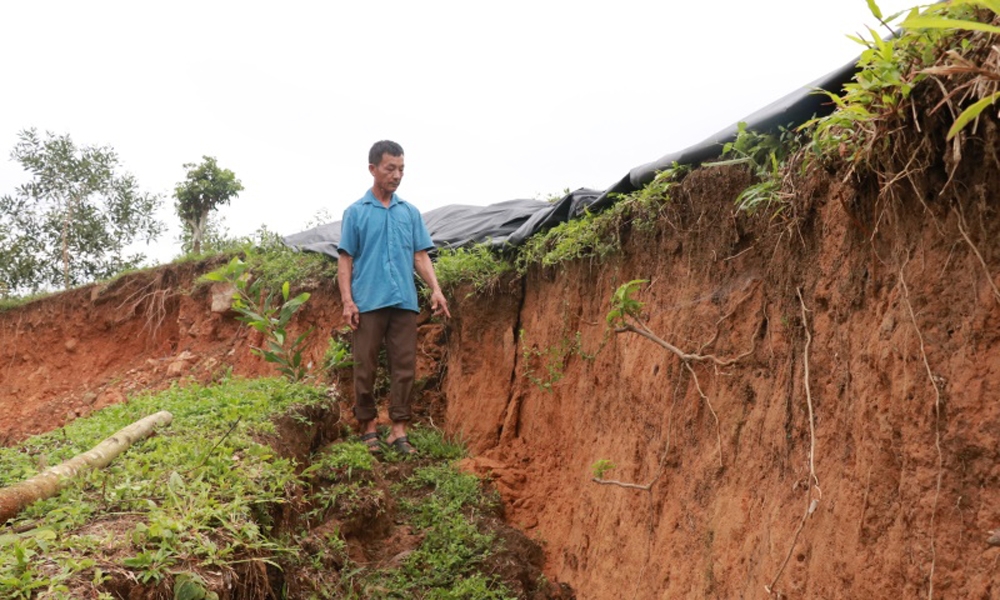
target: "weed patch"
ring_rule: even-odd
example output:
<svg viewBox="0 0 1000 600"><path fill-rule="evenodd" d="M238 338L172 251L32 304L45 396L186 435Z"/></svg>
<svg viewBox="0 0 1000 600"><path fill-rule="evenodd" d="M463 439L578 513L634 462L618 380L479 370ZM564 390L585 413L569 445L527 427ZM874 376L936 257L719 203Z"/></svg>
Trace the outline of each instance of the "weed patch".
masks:
<svg viewBox="0 0 1000 600"><path fill-rule="evenodd" d="M439 282L443 289L453 290L461 284L468 284L473 288L470 293L490 293L498 289L503 276L514 272L514 265L508 260L485 244L478 244L467 248L443 249L439 252L435 266L435 271Z"/></svg>
<svg viewBox="0 0 1000 600"><path fill-rule="evenodd" d="M149 587L172 586L177 574L206 568L231 573L242 563L273 564L292 551L267 535L273 525L272 508L286 501L286 491L297 483L296 465L254 440L259 433L274 429L270 418L294 409L328 402L317 389L276 380L228 380L217 386L174 388L158 394L141 396L76 421L59 430L32 438L19 448L0 449L0 485L8 485L88 449L110 433L154 411L169 410L175 415L172 426L137 444L108 467L75 480L57 496L28 506L0 538L0 585L14 598L98 596L112 580L130 580ZM240 425L227 435L227 424L238 420Z"/></svg>

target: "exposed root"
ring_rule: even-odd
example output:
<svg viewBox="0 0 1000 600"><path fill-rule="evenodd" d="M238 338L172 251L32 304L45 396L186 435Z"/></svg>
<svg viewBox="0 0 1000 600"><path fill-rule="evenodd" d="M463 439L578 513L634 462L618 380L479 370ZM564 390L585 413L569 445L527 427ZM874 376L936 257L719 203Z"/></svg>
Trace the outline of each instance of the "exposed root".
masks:
<svg viewBox="0 0 1000 600"><path fill-rule="evenodd" d="M659 337L650 330L645 324L640 321L636 321L638 327L631 324L626 324L616 329L617 333L628 331L635 333L652 341L674 354L683 362L709 362L714 364L719 367L724 367L731 366L755 351L756 340L754 340L749 350L733 358L727 359L723 359L711 354L704 355L687 353Z"/></svg>
<svg viewBox="0 0 1000 600"><path fill-rule="evenodd" d="M864 522L868 504L868 498L871 486L871 477L874 466L874 462L869 468L867 478L865 491L863 497L861 515L859 521L858 531L857 535L860 538L864 526Z"/></svg>
<svg viewBox="0 0 1000 600"><path fill-rule="evenodd" d="M698 351L699 355L705 348L713 344L718 337L720 330L719 325L732 316L744 302L750 298L757 290L760 285L756 286L752 289L740 299L738 300L730 311L718 319L715 324L715 329L712 337L701 346ZM758 279L758 284L760 280Z"/></svg>
<svg viewBox="0 0 1000 600"><path fill-rule="evenodd" d="M964 226L965 222L964 216L958 208L952 208L958 218L958 228L962 236L969 246L979 261L986 276L986 279L993 291L994 296L998 303L1000 303L1000 290L996 285L985 261L982 255L970 238Z"/></svg>
<svg viewBox="0 0 1000 600"><path fill-rule="evenodd" d="M649 492L663 474L665 462L671 446L671 439L673 412L676 400L678 389L674 389L674 401L672 401L668 417L666 444L660 458L657 470L653 477L648 484L637 484L629 482L624 482L616 480L610 480L597 477L592 478L593 482L603 485L610 485L630 489L636 489Z"/></svg>
<svg viewBox="0 0 1000 600"><path fill-rule="evenodd" d="M717 443L717 448L720 467L724 466L723 451L721 437L721 424L718 416L711 403L710 399L704 392L701 387L697 376L690 364L690 362L684 361L684 365L691 375L697 391L699 395L705 403L713 417L716 425Z"/></svg>
<svg viewBox="0 0 1000 600"><path fill-rule="evenodd" d="M127 297L116 307L116 311L126 314L133 314L139 306L145 304L143 311L143 316L145 320L142 331L149 333L149 339L155 339L166 317L166 300L177 293L177 292L162 286L162 275L142 286Z"/></svg>
<svg viewBox="0 0 1000 600"><path fill-rule="evenodd" d="M812 339L809 329L807 314L807 310L802 296L801 289L797 289L797 293L800 303L803 322L803 326L806 338L803 355L804 363L804 387L806 395L809 419L810 439L809 464L811 483L820 491L819 481L815 469L815 447L816 443L814 411L811 394L809 368L809 351Z"/></svg>
<svg viewBox="0 0 1000 600"><path fill-rule="evenodd" d="M930 534L931 535L930 544L931 562L928 580L928 599L933 600L933 587L936 562L936 516L943 478L943 452L941 444L940 420L941 414L941 394L928 361L924 340L916 320L915 313L909 298L909 292L904 276L904 271L909 259L908 257L899 270L899 280L903 293L903 299L905 303L919 342L919 346L922 359L929 381L934 390L935 398L934 408L935 420L935 446L937 454L937 472L935 492L932 507Z"/></svg>
<svg viewBox="0 0 1000 600"><path fill-rule="evenodd" d="M785 557L780 566L778 571L770 584L765 586L765 591L770 595L775 595L774 587L784 570L794 550L794 548L808 518L812 513L818 503L818 499L813 499L808 505L806 510L801 519L793 537L792 543Z"/></svg>
<svg viewBox="0 0 1000 600"><path fill-rule="evenodd" d="M710 400L701 387L696 373L691 366L690 362L708 362L713 364L717 367L731 366L755 351L756 339L753 339L750 349L737 357L729 359L723 359L711 354L704 355L687 353L654 334L642 321L635 319L636 325L628 323L616 329L617 334L626 331L635 333L650 340L671 352L679 358L691 375L697 391L699 395L706 404L716 423L716 429L720 467L724 466L724 462L721 438L721 422Z"/></svg>
<svg viewBox="0 0 1000 600"><path fill-rule="evenodd" d="M655 484L656 480L659 476L659 474L657 474L656 478L647 484L638 484L629 482L625 482L594 477L592 480L595 483L603 485L610 485L630 489L635 489L645 491L650 491L651 487Z"/></svg>
<svg viewBox="0 0 1000 600"><path fill-rule="evenodd" d="M775 593L774 588L792 555L798 539L808 518L815 512L822 494L815 468L815 446L816 442L814 413L809 381L809 351L812 339L808 324L807 311L800 289L796 289L801 308L801 312L806 339L803 352L804 371L803 369L804 385L808 410L810 435L809 464L809 478L806 509L793 536L793 540L785 557L770 584L765 586L766 591L770 596ZM814 487L818 495L813 497Z"/></svg>

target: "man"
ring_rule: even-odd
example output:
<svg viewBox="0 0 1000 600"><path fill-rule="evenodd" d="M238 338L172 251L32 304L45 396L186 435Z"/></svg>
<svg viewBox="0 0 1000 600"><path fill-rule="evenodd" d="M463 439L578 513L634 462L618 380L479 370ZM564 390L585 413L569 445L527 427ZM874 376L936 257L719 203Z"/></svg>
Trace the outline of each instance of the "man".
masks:
<svg viewBox="0 0 1000 600"><path fill-rule="evenodd" d="M372 187L361 199L345 209L338 252L338 281L345 320L354 332L353 348L354 360L355 414L362 432L361 439L372 453L379 453L381 444L376 428L377 413L373 392L378 352L383 343L386 349L391 380L389 414L392 425L386 443L407 456L417 453L406 434L406 424L411 419L410 400L415 375L418 301L414 278L414 269L431 290L430 304L434 314L450 318L447 302L438 283L428 252L433 244L418 210L396 194L404 172L403 149L393 141L378 141L369 151L369 171L375 180Z"/></svg>

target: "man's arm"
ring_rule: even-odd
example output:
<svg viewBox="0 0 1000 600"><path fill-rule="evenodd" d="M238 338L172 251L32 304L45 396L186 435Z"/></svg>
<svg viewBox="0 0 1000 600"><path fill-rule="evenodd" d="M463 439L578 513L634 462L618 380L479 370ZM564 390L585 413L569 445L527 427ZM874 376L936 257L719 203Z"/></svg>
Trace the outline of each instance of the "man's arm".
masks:
<svg viewBox="0 0 1000 600"><path fill-rule="evenodd" d="M353 269L353 258L342 250L338 255L338 283L343 306L343 315L349 327L353 330L357 329L360 321L360 315L357 307L353 300L351 284Z"/></svg>
<svg viewBox="0 0 1000 600"><path fill-rule="evenodd" d="M427 284L431 291L431 295L430 299L432 311L435 316L443 315L449 318L451 317L446 300L438 283L431 260L427 251L423 250L414 253L414 266L416 271L423 281Z"/></svg>

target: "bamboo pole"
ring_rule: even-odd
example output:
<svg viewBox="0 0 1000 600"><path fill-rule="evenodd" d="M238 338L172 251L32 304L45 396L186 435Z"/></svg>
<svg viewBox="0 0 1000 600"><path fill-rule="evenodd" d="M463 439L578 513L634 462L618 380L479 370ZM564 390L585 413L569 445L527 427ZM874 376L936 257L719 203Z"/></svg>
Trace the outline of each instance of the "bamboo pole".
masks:
<svg viewBox="0 0 1000 600"><path fill-rule="evenodd" d="M156 426L169 424L172 420L172 413L165 411L161 411L144 418L120 430L106 439L89 451L78 455L56 466L51 467L29 479L9 487L0 488L0 524L3 524L33 502L53 496L66 486L71 479L86 470L103 468L124 451L136 442L148 437Z"/></svg>

